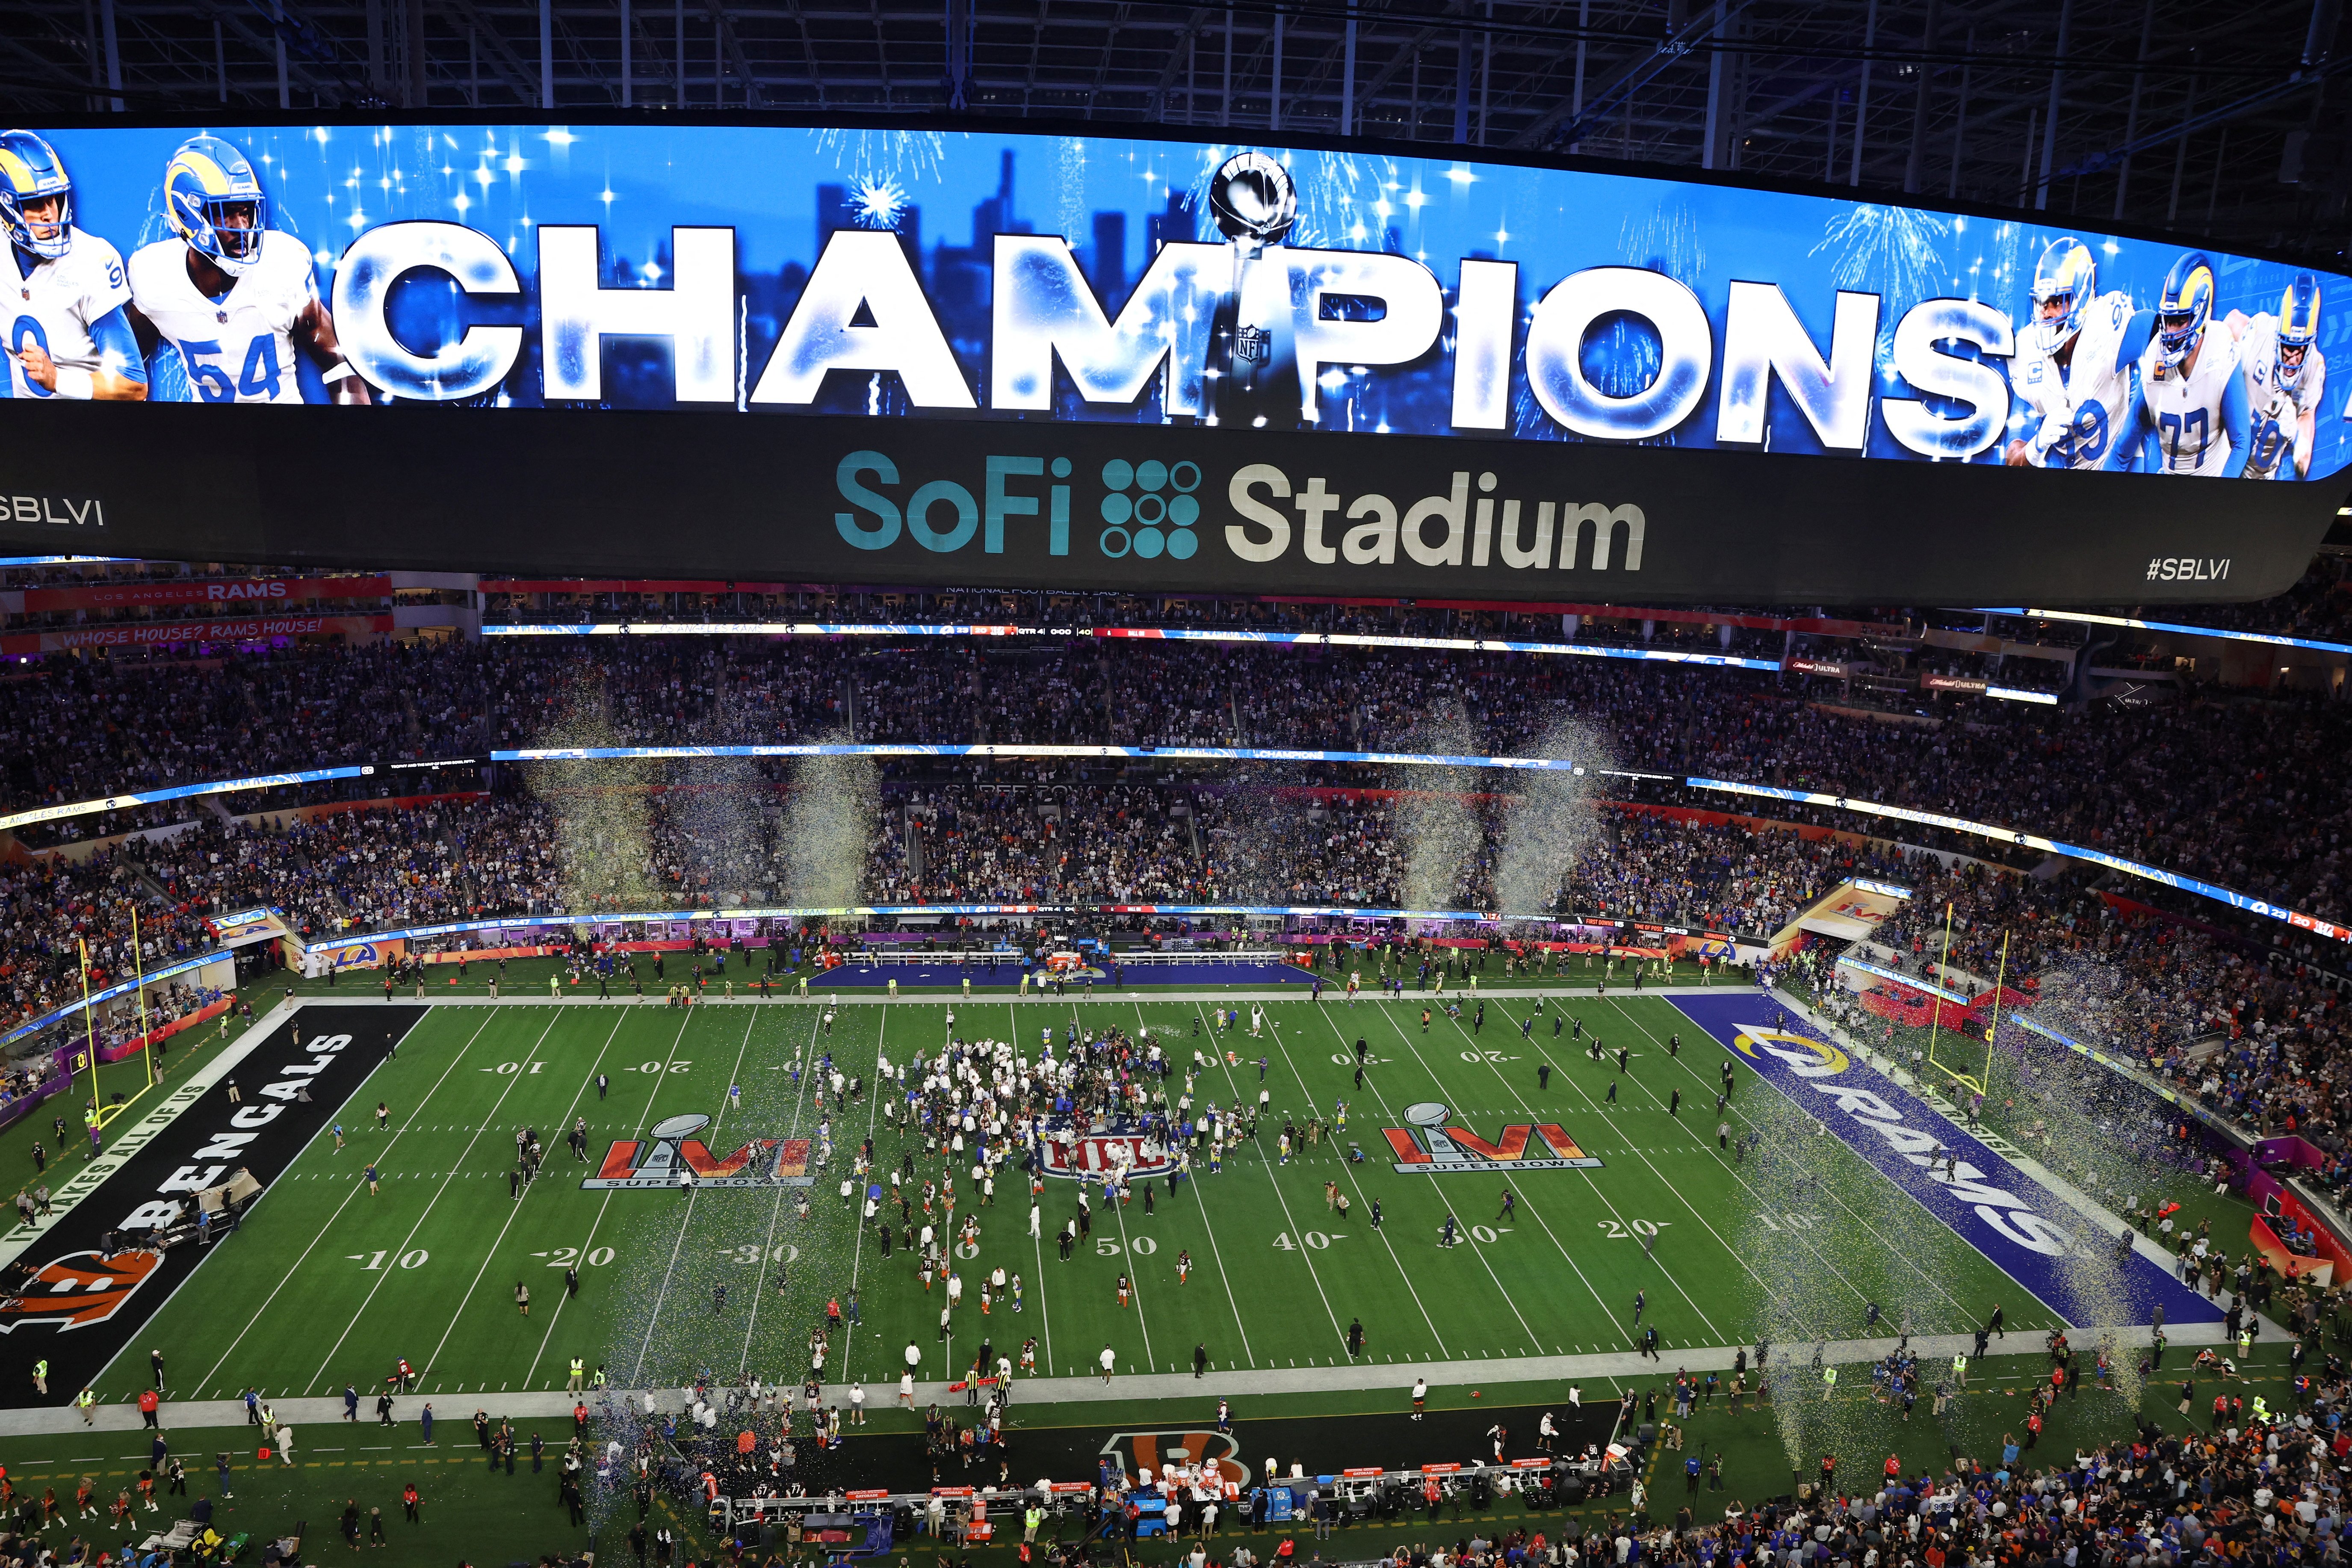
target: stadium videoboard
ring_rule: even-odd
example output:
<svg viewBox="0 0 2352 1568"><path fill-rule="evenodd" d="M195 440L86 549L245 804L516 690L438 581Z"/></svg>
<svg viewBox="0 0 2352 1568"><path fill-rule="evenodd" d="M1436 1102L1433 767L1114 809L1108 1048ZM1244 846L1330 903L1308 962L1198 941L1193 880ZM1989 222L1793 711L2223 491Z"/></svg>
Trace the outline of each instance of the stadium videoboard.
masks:
<svg viewBox="0 0 2352 1568"><path fill-rule="evenodd" d="M606 124L150 125L97 122L0 137L9 365L0 540L24 549L298 563L1104 589L1560 599L2142 603L2261 597L2298 575L2347 489L2345 409L2326 386L2351 279L2145 237L1741 185L1376 149L666 119Z"/></svg>

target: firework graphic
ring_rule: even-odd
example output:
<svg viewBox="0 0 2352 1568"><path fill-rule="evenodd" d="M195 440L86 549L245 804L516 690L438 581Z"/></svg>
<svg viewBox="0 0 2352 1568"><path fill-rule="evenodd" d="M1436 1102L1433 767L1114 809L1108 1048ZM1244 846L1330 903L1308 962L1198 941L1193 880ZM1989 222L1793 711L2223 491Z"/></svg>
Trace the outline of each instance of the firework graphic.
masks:
<svg viewBox="0 0 2352 1568"><path fill-rule="evenodd" d="M1829 258L1832 279L1840 289L1880 291L1891 300L1886 315L1895 316L1932 291L1944 270L1939 244L1951 234L1951 219L1929 213L1886 205L1859 204L1837 212L1825 224L1823 237L1808 254Z"/></svg>
<svg viewBox="0 0 2352 1568"><path fill-rule="evenodd" d="M858 226L872 229L891 229L896 227L909 205L908 192L893 179L864 179L853 187L844 205Z"/></svg>
<svg viewBox="0 0 2352 1568"><path fill-rule="evenodd" d="M950 133L933 131L832 128L816 132L816 147L856 184L934 180L940 176Z"/></svg>

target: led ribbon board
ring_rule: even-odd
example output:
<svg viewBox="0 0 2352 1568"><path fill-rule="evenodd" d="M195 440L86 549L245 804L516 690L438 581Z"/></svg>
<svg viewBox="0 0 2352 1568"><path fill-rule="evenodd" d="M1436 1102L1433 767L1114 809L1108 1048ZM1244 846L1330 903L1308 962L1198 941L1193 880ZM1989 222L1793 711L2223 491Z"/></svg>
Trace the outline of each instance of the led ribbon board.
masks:
<svg viewBox="0 0 2352 1568"><path fill-rule="evenodd" d="M2097 864L2233 907L2262 918L2278 921L2338 942L2352 942L2352 928L2182 873L2018 830L1948 815L1816 792L1738 783L1694 776L1684 781L1690 788L1791 801L1937 827L1999 843L2011 844Z"/></svg>
<svg viewBox="0 0 2352 1568"><path fill-rule="evenodd" d="M2339 419L2310 420L2352 279L2155 238L1733 184L1351 144L1344 148L876 124L691 123L632 115L599 124L130 124L119 117L40 128L73 184L74 251L163 334L158 353L106 327L55 388L12 364L0 544L34 552L666 575L890 584L1543 599L1637 586L1651 602L2137 602L2265 595L2294 579L2329 522L2352 452ZM340 348L263 313L192 308L164 186L177 177L263 230L246 274L254 291L321 301ZM2174 272L2210 284L2210 316L2186 344L2151 341L2152 306ZM2190 353L2202 406L2150 414L2130 365ZM221 437L254 404L276 405L269 441ZM2042 274L2066 283L2064 319L2045 321L2031 296ZM2312 481L2201 488L2172 479L2253 475ZM89 401L140 382L144 401Z"/></svg>

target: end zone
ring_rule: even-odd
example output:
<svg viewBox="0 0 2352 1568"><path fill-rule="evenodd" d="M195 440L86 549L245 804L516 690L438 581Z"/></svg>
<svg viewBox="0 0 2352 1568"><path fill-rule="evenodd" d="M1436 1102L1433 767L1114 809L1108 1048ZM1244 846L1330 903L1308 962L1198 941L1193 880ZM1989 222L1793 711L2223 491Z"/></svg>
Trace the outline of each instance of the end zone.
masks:
<svg viewBox="0 0 2352 1568"><path fill-rule="evenodd" d="M103 1243L108 1231L136 1233L153 1226L167 1207L244 1167L267 1189L344 1107L401 1037L427 1014L424 1006L310 1005L297 1009L240 1056L236 1067L243 1081L242 1103L204 1091L33 1242L0 1281L0 1375L27 1387L33 1363L46 1357L54 1396L64 1400L95 1379L207 1258L233 1243L233 1232L205 1247L185 1242L157 1252L122 1247L110 1255Z"/></svg>
<svg viewBox="0 0 2352 1568"><path fill-rule="evenodd" d="M1775 1023L1784 1009L1768 994L1747 992L1715 995L1677 994L1673 1005L1801 1110L1817 1119L1858 1155L2070 1324L2095 1325L2103 1315L2062 1262L2073 1247L2074 1226L2039 1213L2047 1192L2009 1161L1866 1062L1853 1057L1801 1017ZM2221 1322L2222 1310L2137 1253L2125 1266L2132 1321L2147 1322L2159 1305L2172 1325ZM1956 1157L1948 1171L1935 1162L1939 1150Z"/></svg>

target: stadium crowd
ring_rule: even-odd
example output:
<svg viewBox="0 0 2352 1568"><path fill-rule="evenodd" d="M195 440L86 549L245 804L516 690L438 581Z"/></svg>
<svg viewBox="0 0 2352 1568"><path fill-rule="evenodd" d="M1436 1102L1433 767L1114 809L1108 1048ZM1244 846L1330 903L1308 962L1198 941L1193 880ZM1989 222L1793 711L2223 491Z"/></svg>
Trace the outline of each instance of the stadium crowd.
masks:
<svg viewBox="0 0 2352 1568"><path fill-rule="evenodd" d="M368 789L395 763L478 756L485 747L769 742L844 737L863 741L1229 745L1559 753L1572 748L1605 765L1671 777L1626 784L1644 798L1722 805L1721 794L1685 789L1687 774L1853 796L2014 826L2195 874L2339 920L2352 908L2352 778L2330 761L2352 750L2352 713L2315 697L2207 701L2156 712L2105 704L2060 709L1979 702L1941 723L1849 707L1833 679L1507 656L1414 657L1378 651L1136 645L1042 653L1004 652L967 643L911 648L771 640L703 644L394 645L240 660L200 671L164 662L50 660L0 690L0 733L12 737L5 804L21 808L145 787L335 764L376 766ZM187 820L201 805L174 801L26 828L36 845ZM295 805L317 795L285 787L233 796L240 811ZM1923 827L1906 835L1981 854L1984 843ZM1859 825L1823 807L1790 807L1842 828Z"/></svg>
<svg viewBox="0 0 2352 1568"><path fill-rule="evenodd" d="M213 662L51 658L0 689L10 805L48 803L111 789L331 763L477 756L487 746L762 742L848 735L866 740L1248 744L1572 754L1622 770L1821 790L2017 825L2343 915L2352 779L2329 761L2352 748L2341 706L2297 698L2204 702L2158 714L2105 705L2055 710L1979 703L1939 723L1848 709L1807 678L1568 659L1133 643L1023 653L979 646L679 639L581 644L395 644ZM101 978L130 973L129 904L140 904L144 966L209 944L203 916L273 903L312 937L467 917L782 901L791 898L786 763L502 765L495 791L436 797L411 808L290 812L294 790L229 797L280 809L240 825L204 803L178 802L58 825L66 849L0 867L0 1003L14 1024L74 995L81 937ZM2085 1025L2214 1102L2335 1137L2352 1112L2352 1073L2305 937L2264 952L2195 919L2085 898L2080 869L2044 881L1832 839L1677 818L1654 807L1760 805L1772 817L1848 831L1872 824L1825 807L1689 790L1674 781L1611 777L1606 792L1640 805L1549 849L1559 860L1556 909L1764 933L1845 874L1878 875L1922 889L1879 936L1925 959L1946 901L1957 909L1955 966L1989 984L2008 931L2013 980L2078 975ZM1389 789L1431 784L1466 789L1506 776L1284 765L1181 784L1053 763L995 768L943 761L888 764L856 884L866 901L1408 903L1409 893L1462 909L1496 909L1513 824L1508 806L1479 798L1465 851L1435 879L1413 877L1413 810ZM1986 843L1905 824L1906 841L1986 855ZM73 840L145 823L167 830L92 846Z"/></svg>

